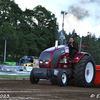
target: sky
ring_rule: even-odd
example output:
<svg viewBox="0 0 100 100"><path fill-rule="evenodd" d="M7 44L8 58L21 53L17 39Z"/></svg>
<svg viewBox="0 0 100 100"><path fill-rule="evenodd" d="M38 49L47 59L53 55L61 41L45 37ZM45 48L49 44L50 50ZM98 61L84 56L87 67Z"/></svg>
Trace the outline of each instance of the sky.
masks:
<svg viewBox="0 0 100 100"><path fill-rule="evenodd" d="M37 6L40 5L41 5L47 9L48 10L55 14L56 18L57 18L57 22L59 25L59 30L62 30L62 26L63 16L61 13L61 11L64 11L68 13L68 14L64 16L64 30L66 31L67 35L68 33L73 31L73 29L75 29L77 34L81 36L84 36L89 35L90 32L93 36L95 33L95 35L98 39L100 36L100 9L99 4L100 6L100 0L14 0L17 5L18 3L18 5L23 11L27 8L28 9L32 9Z"/></svg>

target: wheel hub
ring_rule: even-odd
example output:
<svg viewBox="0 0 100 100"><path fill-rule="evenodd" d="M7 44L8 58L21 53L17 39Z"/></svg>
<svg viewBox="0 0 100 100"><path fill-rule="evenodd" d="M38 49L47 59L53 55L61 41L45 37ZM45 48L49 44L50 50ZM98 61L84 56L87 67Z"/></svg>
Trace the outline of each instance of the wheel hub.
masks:
<svg viewBox="0 0 100 100"><path fill-rule="evenodd" d="M66 79L66 74L64 72L62 75L62 82L65 83L67 78Z"/></svg>
<svg viewBox="0 0 100 100"><path fill-rule="evenodd" d="M88 62L85 69L85 79L87 83L90 83L92 80L94 75L94 71L93 64L90 62Z"/></svg>
<svg viewBox="0 0 100 100"><path fill-rule="evenodd" d="M89 74L89 68L87 71L87 77Z"/></svg>

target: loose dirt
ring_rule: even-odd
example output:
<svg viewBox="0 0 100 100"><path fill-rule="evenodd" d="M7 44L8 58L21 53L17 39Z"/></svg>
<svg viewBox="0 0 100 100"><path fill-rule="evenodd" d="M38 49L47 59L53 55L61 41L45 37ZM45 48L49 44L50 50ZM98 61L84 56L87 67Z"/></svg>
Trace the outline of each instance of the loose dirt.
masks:
<svg viewBox="0 0 100 100"><path fill-rule="evenodd" d="M57 85L52 85L49 80L40 80L38 84L31 84L28 78L26 81L25 79L23 80L7 79L6 80L4 79L0 79L0 100L100 100L100 87L94 87L94 86L90 88L77 87L73 85L68 85L64 87L61 87Z"/></svg>

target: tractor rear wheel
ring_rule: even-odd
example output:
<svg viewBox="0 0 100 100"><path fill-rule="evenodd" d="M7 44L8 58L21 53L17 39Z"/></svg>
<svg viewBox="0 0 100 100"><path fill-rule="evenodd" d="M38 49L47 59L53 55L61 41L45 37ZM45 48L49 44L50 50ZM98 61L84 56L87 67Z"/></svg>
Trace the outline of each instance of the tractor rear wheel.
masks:
<svg viewBox="0 0 100 100"><path fill-rule="evenodd" d="M60 70L58 73L57 77L57 81L59 86L65 86L67 84L68 78L65 70Z"/></svg>
<svg viewBox="0 0 100 100"><path fill-rule="evenodd" d="M95 62L92 56L91 56L86 55L82 57L79 62L74 65L73 73L73 77L74 83L76 86L89 87L91 87L93 84L95 77L95 70L96 72L95 66Z"/></svg>
<svg viewBox="0 0 100 100"><path fill-rule="evenodd" d="M36 84L40 81L38 80L40 79L34 78L34 68L33 68L30 74L30 81L32 84Z"/></svg>

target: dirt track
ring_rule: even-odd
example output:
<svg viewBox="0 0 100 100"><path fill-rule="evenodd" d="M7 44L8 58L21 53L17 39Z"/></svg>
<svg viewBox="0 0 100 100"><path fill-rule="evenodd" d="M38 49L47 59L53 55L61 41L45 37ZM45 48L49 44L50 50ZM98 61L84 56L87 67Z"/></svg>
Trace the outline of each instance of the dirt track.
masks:
<svg viewBox="0 0 100 100"><path fill-rule="evenodd" d="M100 87L85 88L79 87L74 86L70 85L63 87L61 87L57 85L51 85L49 81L47 80L40 80L38 84L31 84L29 80L10 80L12 79L8 80L0 79L0 100L100 100Z"/></svg>

